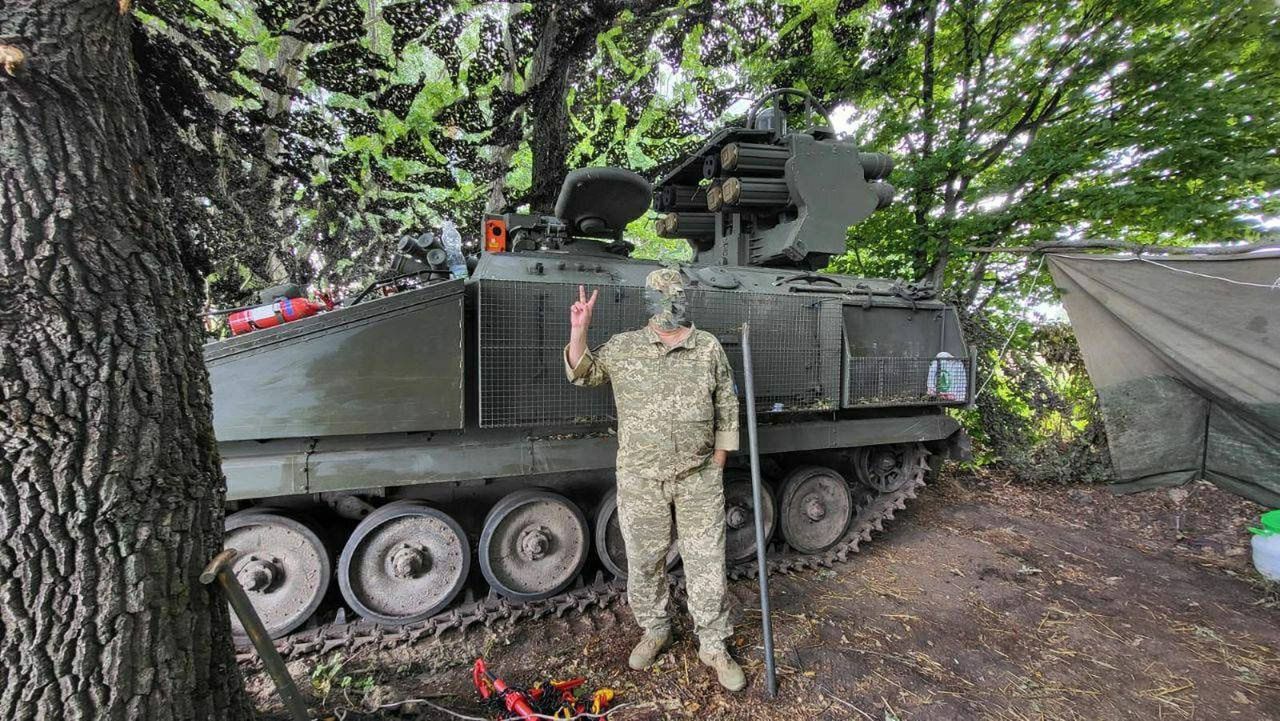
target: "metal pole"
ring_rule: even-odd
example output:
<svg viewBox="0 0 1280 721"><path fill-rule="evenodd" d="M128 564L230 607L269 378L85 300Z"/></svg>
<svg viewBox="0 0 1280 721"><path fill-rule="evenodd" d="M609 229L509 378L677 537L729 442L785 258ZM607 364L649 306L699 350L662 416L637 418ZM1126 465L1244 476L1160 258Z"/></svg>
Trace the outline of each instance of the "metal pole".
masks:
<svg viewBox="0 0 1280 721"><path fill-rule="evenodd" d="M256 649L275 685L285 707L294 721L310 721L311 716L283 661L251 603L233 572L233 563L237 555L237 550L228 548L223 550L212 559L200 577L200 582L205 585L217 580L233 610L239 618L246 632Z"/></svg>
<svg viewBox="0 0 1280 721"><path fill-rule="evenodd" d="M746 389L747 417L751 471L758 571L768 693L769 697L776 697L777 685L768 583L764 523L761 513L764 504L759 460L753 370L749 338L749 323L743 323L742 330L742 344L744 375Z"/></svg>

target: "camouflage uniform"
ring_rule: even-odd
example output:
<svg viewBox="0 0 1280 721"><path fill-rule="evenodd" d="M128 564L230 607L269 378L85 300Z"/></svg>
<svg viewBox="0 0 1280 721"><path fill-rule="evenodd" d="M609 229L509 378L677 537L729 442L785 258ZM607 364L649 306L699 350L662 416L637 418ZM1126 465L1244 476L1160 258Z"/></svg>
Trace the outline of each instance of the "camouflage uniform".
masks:
<svg viewBox="0 0 1280 721"><path fill-rule="evenodd" d="M720 645L732 633L725 604L725 522L722 471L712 459L714 449L738 450L738 407L731 368L723 348L712 334L693 328L683 342L668 348L650 326L619 334L570 367L565 353L566 376L576 385L593 386L611 382L618 414L617 486L619 519L628 558L628 600L639 625L651 634L669 630L668 597L665 564L671 536L672 509L688 587L689 607L702 646Z"/></svg>

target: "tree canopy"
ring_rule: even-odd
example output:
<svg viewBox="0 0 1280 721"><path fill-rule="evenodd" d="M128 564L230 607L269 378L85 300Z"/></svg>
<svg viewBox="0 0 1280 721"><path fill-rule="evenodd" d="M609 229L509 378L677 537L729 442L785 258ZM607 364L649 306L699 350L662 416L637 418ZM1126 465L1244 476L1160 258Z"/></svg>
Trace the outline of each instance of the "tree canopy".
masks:
<svg viewBox="0 0 1280 721"><path fill-rule="evenodd" d="M308 3L267 0L146 0L135 50L147 83L153 140L162 150L161 176L193 268L205 274L210 305L247 303L256 289L286 281L340 291L384 269L396 237L451 219L474 236L483 211L550 210L567 169L592 164L621 164L654 178L719 124L737 121L750 99L779 86L804 88L833 110L836 128L864 147L895 155L896 203L848 231L849 252L832 260L831 271L933 282L962 306L993 381L975 431L1006 437L1080 435L1091 428L1092 397L1068 334L1022 324L1029 311L1053 300L1050 279L1023 255L969 252L970 247L1023 246L1046 240L1099 238L1165 246L1253 240L1280 216L1280 16L1268 0L1071 0L1044 3L1027 0L609 0L517 2L330 0ZM684 243L656 238L650 216L629 228L643 256L685 257ZM1046 357L1077 359L1046 369ZM1057 418L1054 428L1035 430L1045 417ZM994 373L1001 345L1006 372Z"/></svg>
<svg viewBox="0 0 1280 721"><path fill-rule="evenodd" d="M278 280L339 282L377 266L396 234L454 218L464 227L477 227L480 212L527 205L548 212L568 167L590 164L621 164L646 172L675 157L727 103L730 91L717 89L700 76L661 87L686 54L687 27L702 21L698 7L656 2L524 3L379 2L237 3L202 0L198 2L158 2L144 8L148 67L158 79L183 78L185 85L160 89L155 106L196 159L174 172L177 196L196 199L184 212L195 245L207 248L214 265L211 288L215 300L236 300L240 290Z"/></svg>
<svg viewBox="0 0 1280 721"><path fill-rule="evenodd" d="M990 301L993 291L1016 285L1009 257L968 255L963 248L1090 236L1172 243L1246 239L1259 233L1249 216L1274 216L1280 206L1276 72L1280 33L1270 3L1109 0L1042 3L1023 0L757 1L407 2L332 0L316 3L155 0L142 6L145 69L158 80L156 110L171 122L180 194L187 231L213 262L211 292L219 303L243 299L245 289L284 279L338 284L371 272L401 231L429 227L447 216L474 228L483 210L549 209L567 168L617 163L653 176L746 99L778 85L804 87L829 105L858 142L898 156L898 204L850 231L851 254L834 262L839 270L895 277L931 277L954 289L968 306Z"/></svg>

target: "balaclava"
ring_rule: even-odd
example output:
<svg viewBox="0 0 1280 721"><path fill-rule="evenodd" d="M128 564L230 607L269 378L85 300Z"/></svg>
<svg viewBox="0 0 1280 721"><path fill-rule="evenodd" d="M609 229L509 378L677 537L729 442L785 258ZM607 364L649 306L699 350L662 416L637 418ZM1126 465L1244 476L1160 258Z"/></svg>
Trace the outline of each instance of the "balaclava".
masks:
<svg viewBox="0 0 1280 721"><path fill-rule="evenodd" d="M664 331L674 331L681 327L691 326L681 273L675 268L661 268L651 272L647 277L644 297L654 325Z"/></svg>

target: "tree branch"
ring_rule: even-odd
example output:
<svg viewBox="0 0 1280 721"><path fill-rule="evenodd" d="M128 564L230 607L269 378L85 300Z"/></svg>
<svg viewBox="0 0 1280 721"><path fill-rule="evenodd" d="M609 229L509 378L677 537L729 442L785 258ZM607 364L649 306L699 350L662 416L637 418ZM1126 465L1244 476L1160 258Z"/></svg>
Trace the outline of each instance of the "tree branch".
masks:
<svg viewBox="0 0 1280 721"><path fill-rule="evenodd" d="M1018 254L1081 250L1108 250L1130 252L1136 255L1149 254L1190 255L1236 255L1268 250L1280 250L1280 241L1274 241L1235 245L1195 246L1176 246L1139 244L1123 241L1100 239L1077 241L1056 241L1037 243L1031 246L1003 247L998 246L965 248L966 252L990 254L995 253L1011 253Z"/></svg>

